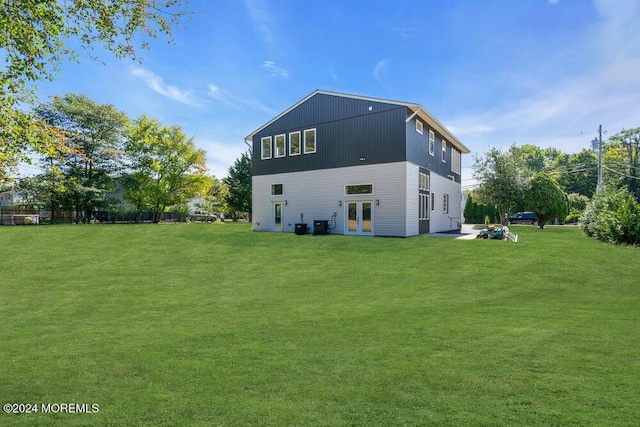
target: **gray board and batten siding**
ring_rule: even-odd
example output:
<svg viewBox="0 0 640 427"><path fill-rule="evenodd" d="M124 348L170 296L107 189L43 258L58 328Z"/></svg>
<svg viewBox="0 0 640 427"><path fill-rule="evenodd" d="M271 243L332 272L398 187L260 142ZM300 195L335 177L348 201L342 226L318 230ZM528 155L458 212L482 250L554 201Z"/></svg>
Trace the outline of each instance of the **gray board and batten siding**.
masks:
<svg viewBox="0 0 640 427"><path fill-rule="evenodd" d="M446 163L441 161L441 135L432 124L419 117L424 125L423 135L415 131L418 105L361 97L316 91L247 137L252 142L253 176L293 172L405 161L410 161L444 176L451 175L451 145L447 147ZM300 131L303 136L306 129L316 129L316 153L289 156L289 133ZM282 134L286 135L285 156L261 159L261 137L273 137ZM428 129L434 130L436 142L433 156L428 153ZM460 183L460 175L453 174L455 180ZM469 151L462 145L463 152Z"/></svg>

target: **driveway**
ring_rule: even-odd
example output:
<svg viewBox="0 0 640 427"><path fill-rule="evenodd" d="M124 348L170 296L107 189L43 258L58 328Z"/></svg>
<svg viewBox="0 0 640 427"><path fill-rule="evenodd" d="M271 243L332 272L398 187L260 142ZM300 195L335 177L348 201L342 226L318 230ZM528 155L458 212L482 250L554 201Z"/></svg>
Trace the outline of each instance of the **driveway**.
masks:
<svg viewBox="0 0 640 427"><path fill-rule="evenodd" d="M472 224L462 224L462 229L458 232L454 232L432 233L427 234L424 236L433 237L445 238L460 239L475 239L477 235L479 230L472 228L475 226Z"/></svg>

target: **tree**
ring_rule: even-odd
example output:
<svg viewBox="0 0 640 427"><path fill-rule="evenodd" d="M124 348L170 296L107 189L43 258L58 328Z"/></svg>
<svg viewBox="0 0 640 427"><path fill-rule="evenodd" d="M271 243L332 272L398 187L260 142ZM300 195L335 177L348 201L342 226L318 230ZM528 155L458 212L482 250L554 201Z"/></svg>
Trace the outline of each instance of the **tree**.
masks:
<svg viewBox="0 0 640 427"><path fill-rule="evenodd" d="M499 215L498 214L495 206L488 206L475 203L473 199L473 193L469 193L466 201L463 215L466 223L472 223L479 224L484 223L487 218L489 222L496 222Z"/></svg>
<svg viewBox="0 0 640 427"><path fill-rule="evenodd" d="M226 205L225 198L228 193L227 185L223 182L214 176L206 177L206 186L205 191L202 197L204 202L199 203L197 206L202 212L210 214L223 213L228 209Z"/></svg>
<svg viewBox="0 0 640 427"><path fill-rule="evenodd" d="M519 163L513 153L504 153L496 148L491 148L486 152L484 157L475 156L474 173L474 178L480 181L480 187L474 191L478 203L497 206L500 219L503 222L510 212L522 210L524 204L523 193L530 174L529 170Z"/></svg>
<svg viewBox="0 0 640 427"><path fill-rule="evenodd" d="M559 217L565 217L568 213L568 200L566 195L555 180L546 173L540 171L530 180L529 185L524 194L525 204L525 209L535 213L538 227L542 229L549 220Z"/></svg>
<svg viewBox="0 0 640 427"><path fill-rule="evenodd" d="M135 206L138 210L147 209L153 212L153 223L159 222L163 214L168 207L185 203L187 199L203 193L208 179L204 174L205 169L205 152L196 148L192 139L187 137L179 126L164 127L156 120L142 115L129 126L125 150L128 160L128 166L132 172L126 183L124 198Z"/></svg>
<svg viewBox="0 0 640 427"><path fill-rule="evenodd" d="M0 0L0 50L3 54L5 67L0 73L0 164L0 181L6 180L20 161L30 161L29 150L50 155L65 150L64 140L33 115L25 112L23 104L34 104L36 87L34 83L43 80L53 80L61 65L70 60L78 60L80 54L69 47L68 39L79 40L84 51L91 52L96 46L104 48L119 58L141 59L138 48L148 49L150 40L161 34L171 37L172 29L188 13L183 5L188 0L131 0L123 1L83 0L53 1L29 0Z"/></svg>
<svg viewBox="0 0 640 427"><path fill-rule="evenodd" d="M640 127L632 129L624 130L609 138L607 146L607 151L617 151L624 160L613 162L613 167L607 169L610 171L616 173L621 177L621 184L625 186L633 195L637 201L640 201Z"/></svg>
<svg viewBox="0 0 640 427"><path fill-rule="evenodd" d="M582 149L579 153L571 154L562 154L557 157L554 168L557 172L557 181L566 193L578 193L590 198L595 192L597 184L597 170L598 158L594 149Z"/></svg>
<svg viewBox="0 0 640 427"><path fill-rule="evenodd" d="M608 188L594 195L580 219L580 225L585 235L610 243L638 245L640 241L640 205L635 200L632 194L625 189Z"/></svg>
<svg viewBox="0 0 640 427"><path fill-rule="evenodd" d="M68 94L61 98L56 97L53 101L38 108L37 115L49 125L57 130L64 139L67 150L59 155L50 156L45 163L57 166L67 180L76 184L68 189L78 219L82 218L84 222L89 222L94 211L106 204L106 196L111 189L111 175L119 170L124 130L129 118L110 104L99 104L83 95Z"/></svg>
<svg viewBox="0 0 640 427"><path fill-rule="evenodd" d="M228 193L225 197L225 201L232 213L234 217L244 213L248 214L248 220L251 220L252 204L252 170L251 155L248 153L243 153L228 170L228 175L223 181L227 185Z"/></svg>
<svg viewBox="0 0 640 427"><path fill-rule="evenodd" d="M46 172L35 176L24 178L20 180L19 187L31 205L40 205L51 212L51 217L50 224L54 224L56 211L63 207L68 196L69 189L74 187L64 178L63 172L54 165L51 165Z"/></svg>

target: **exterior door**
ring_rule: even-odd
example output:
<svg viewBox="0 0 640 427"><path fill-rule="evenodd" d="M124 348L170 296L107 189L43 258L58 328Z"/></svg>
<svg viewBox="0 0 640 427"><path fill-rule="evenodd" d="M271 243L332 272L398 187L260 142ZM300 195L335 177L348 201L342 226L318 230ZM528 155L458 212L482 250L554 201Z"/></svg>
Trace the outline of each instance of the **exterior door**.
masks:
<svg viewBox="0 0 640 427"><path fill-rule="evenodd" d="M360 235L373 235L374 226L373 219L373 205L372 201L350 201L346 203L346 215L347 221L345 234Z"/></svg>
<svg viewBox="0 0 640 427"><path fill-rule="evenodd" d="M283 231L283 213L282 209L283 205L282 202L274 202L272 209L272 231Z"/></svg>

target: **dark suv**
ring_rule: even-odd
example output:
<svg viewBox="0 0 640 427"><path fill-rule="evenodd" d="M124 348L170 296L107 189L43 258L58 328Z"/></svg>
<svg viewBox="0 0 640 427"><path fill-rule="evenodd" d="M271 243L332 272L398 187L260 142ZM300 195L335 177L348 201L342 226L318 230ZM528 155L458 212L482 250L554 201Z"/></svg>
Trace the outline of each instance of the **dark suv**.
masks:
<svg viewBox="0 0 640 427"><path fill-rule="evenodd" d="M532 224L532 225L536 224L536 215L532 212L518 212L508 217L508 223L511 224Z"/></svg>

